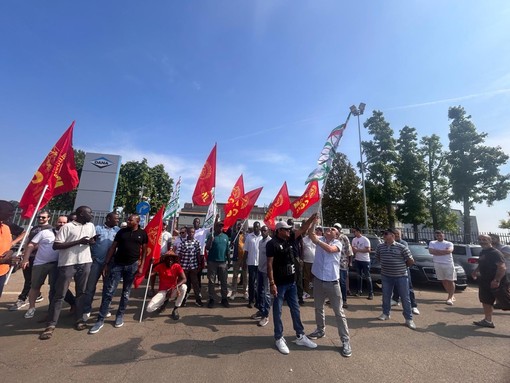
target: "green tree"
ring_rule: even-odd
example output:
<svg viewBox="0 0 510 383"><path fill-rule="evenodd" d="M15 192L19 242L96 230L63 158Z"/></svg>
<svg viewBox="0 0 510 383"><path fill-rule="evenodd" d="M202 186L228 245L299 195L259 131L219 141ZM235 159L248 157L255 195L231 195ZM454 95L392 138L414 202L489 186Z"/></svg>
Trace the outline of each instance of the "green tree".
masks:
<svg viewBox="0 0 510 383"><path fill-rule="evenodd" d="M402 201L398 206L396 213L401 222L413 225L413 230L416 241L418 238L418 225L425 223L428 216L426 205L426 197L424 193L426 181L426 170L423 156L418 149L418 143L416 129L411 127L405 126L400 132L396 148L399 154L396 172L396 179L399 183L402 191Z"/></svg>
<svg viewBox="0 0 510 383"><path fill-rule="evenodd" d="M74 207L74 205L77 193L77 189L58 195L52 198L45 208L52 210L71 211ZM85 152L81 150L77 149L73 149L74 151L75 163L79 178L81 177L81 173L83 168L85 156Z"/></svg>
<svg viewBox="0 0 510 383"><path fill-rule="evenodd" d="M389 124L384 118L383 113L379 111L373 111L372 115L364 124L368 131L373 137L372 141L362 142L362 146L364 151L366 160L364 164L358 164L366 169L366 187L367 197L371 204L377 207L384 207L386 211L387 220L386 224L391 227L395 226L396 217L395 216L394 205L400 198L401 194L397 183L395 179L396 167L398 156L396 150L396 142L393 136L394 133Z"/></svg>
<svg viewBox="0 0 510 383"><path fill-rule="evenodd" d="M448 157L440 141L440 137L435 134L431 136L422 137L420 150L424 159L426 170L426 186L427 204L429 212L429 219L426 220L425 225L436 230L456 231L458 228L456 215L451 211L450 206L451 201L449 175L450 171L450 167L447 161Z"/></svg>
<svg viewBox="0 0 510 383"><path fill-rule="evenodd" d="M467 115L463 107L449 107L448 116L452 121L450 125L449 142L450 153L449 160L451 167L451 180L453 200L463 205L464 233L466 240L471 236L470 211L474 209L474 204L485 202L490 206L495 201L503 200L507 195L510 188L510 175L502 175L499 168L508 162L509 156L505 154L499 146L491 147L483 145L487 136L487 133L478 133L475 126L471 120L471 116Z"/></svg>
<svg viewBox="0 0 510 383"><path fill-rule="evenodd" d="M500 223L499 228L506 229L510 229L510 218L506 220L500 220ZM510 212L508 212L507 213L510 217Z"/></svg>
<svg viewBox="0 0 510 383"><path fill-rule="evenodd" d="M125 213L131 213L135 212L136 205L141 201L141 196L146 197L150 200L151 208L150 214L155 214L160 207L169 201L172 190L172 180L165 171L163 165L159 164L152 168L148 164L145 158L141 161L130 161L121 165L115 200L115 207L123 207Z"/></svg>
<svg viewBox="0 0 510 383"><path fill-rule="evenodd" d="M333 160L332 167L325 185L322 199L323 221L331 225L336 222L349 227L362 226L364 221L363 215L362 196L362 192L360 188L360 180L355 170L344 154L338 153Z"/></svg>

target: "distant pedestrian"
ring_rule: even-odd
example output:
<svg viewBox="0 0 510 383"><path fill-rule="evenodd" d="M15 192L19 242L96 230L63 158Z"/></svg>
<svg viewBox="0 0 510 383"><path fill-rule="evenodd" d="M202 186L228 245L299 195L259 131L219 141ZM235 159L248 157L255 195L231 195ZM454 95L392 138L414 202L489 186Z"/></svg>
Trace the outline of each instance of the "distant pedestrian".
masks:
<svg viewBox="0 0 510 383"><path fill-rule="evenodd" d="M452 253L454 248L453 244L445 239L444 232L440 230L435 230L435 236L436 240L429 243L429 252L433 257L434 266L436 274L438 280L440 280L448 295L445 303L452 306L455 299L454 295L455 291L455 282L457 278Z"/></svg>

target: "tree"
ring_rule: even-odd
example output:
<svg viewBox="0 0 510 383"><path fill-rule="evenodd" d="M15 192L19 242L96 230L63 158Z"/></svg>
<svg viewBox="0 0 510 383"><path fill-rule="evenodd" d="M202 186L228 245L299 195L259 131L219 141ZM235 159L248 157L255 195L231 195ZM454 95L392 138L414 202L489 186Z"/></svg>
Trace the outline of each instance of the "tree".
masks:
<svg viewBox="0 0 510 383"><path fill-rule="evenodd" d="M137 204L141 201L141 197L147 197L151 204L151 214L155 214L160 207L169 201L172 190L172 180L164 169L163 165L159 164L152 168L148 165L146 158L141 161L130 161L121 165L115 203L115 207L123 207L124 211L128 213L134 213Z"/></svg>
<svg viewBox="0 0 510 383"><path fill-rule="evenodd" d="M395 180L396 166L398 156L395 148L396 142L393 136L393 131L390 126L385 120L382 112L374 110L372 116L363 124L373 137L373 141L362 142L362 146L364 150L366 158L365 164L358 164L365 167L366 173L366 187L367 197L374 206L384 207L386 209L387 221L388 226L394 227L396 219L394 209L394 205L400 198L401 193Z"/></svg>
<svg viewBox="0 0 510 383"><path fill-rule="evenodd" d="M77 189L53 197L47 205L46 208L50 210L70 211L73 210L76 197L77 193ZM85 156L85 152L79 149L73 149L74 153L76 167L78 174L78 176L80 179L84 163Z"/></svg>
<svg viewBox="0 0 510 383"><path fill-rule="evenodd" d="M500 225L497 227L504 229L510 229L510 218L507 220L500 220ZM508 212L507 213L510 217L510 212Z"/></svg>
<svg viewBox="0 0 510 383"><path fill-rule="evenodd" d="M449 146L450 151L449 160L451 167L451 180L453 200L463 205L464 235L467 242L471 235L470 211L474 209L474 204L486 202L489 207L496 201L503 200L507 195L510 189L510 174L502 175L499 168L508 162L509 156L504 153L500 146L492 147L483 145L487 136L487 133L478 133L475 126L471 120L471 116L467 116L463 106L449 108L448 116L451 121L449 137L450 141Z"/></svg>
<svg viewBox="0 0 510 383"><path fill-rule="evenodd" d="M344 154L338 153L333 160L332 167L327 179L322 197L323 221L332 225L334 222L339 222L343 225L351 227L357 226L361 226L364 221L363 215L362 196L362 192L360 189L360 180L355 170Z"/></svg>
<svg viewBox="0 0 510 383"><path fill-rule="evenodd" d="M402 202L398 205L397 212L397 216L401 222L413 225L413 231L415 236L415 240L418 240L418 225L425 223L428 216L426 205L426 197L424 193L427 175L423 155L418 149L417 134L415 128L405 126L400 132L396 148L399 154L396 172L396 179L399 183L402 191Z"/></svg>
<svg viewBox="0 0 510 383"><path fill-rule="evenodd" d="M443 147L440 141L440 137L435 135L422 137L420 150L424 158L426 169L426 184L427 204L429 211L429 219L426 220L425 225L431 227L435 230L457 231L457 216L451 211L450 206L451 199L449 178L450 166L447 160L447 153L443 151Z"/></svg>

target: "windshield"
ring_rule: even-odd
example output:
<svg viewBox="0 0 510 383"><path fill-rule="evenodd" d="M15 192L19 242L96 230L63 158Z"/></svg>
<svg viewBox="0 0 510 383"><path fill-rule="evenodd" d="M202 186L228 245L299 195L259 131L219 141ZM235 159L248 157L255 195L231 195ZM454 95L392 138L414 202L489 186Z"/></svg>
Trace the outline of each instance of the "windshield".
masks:
<svg viewBox="0 0 510 383"><path fill-rule="evenodd" d="M428 248L424 245L408 245L409 249L414 257L419 256L431 256L429 253Z"/></svg>

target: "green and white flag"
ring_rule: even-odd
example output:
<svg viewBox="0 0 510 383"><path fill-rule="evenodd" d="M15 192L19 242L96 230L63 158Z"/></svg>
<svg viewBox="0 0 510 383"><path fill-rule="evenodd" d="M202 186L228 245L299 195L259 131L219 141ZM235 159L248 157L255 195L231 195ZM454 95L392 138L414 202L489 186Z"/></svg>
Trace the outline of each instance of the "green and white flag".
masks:
<svg viewBox="0 0 510 383"><path fill-rule="evenodd" d="M328 137L326 142L322 150L318 160L318 164L321 165L327 162L335 156L336 152L339 144L343 136L343 134L347 126L351 114L350 112L345 123L333 129Z"/></svg>
<svg viewBox="0 0 510 383"><path fill-rule="evenodd" d="M217 215L217 206L215 198L214 188L213 187L212 194L212 200L210 204L204 221L203 228L209 228L213 227L216 215Z"/></svg>
<svg viewBox="0 0 510 383"><path fill-rule="evenodd" d="M305 184L307 184L313 181L320 181L325 179L331 169L331 160L320 165L314 170L310 173L306 181L305 180Z"/></svg>
<svg viewBox="0 0 510 383"><path fill-rule="evenodd" d="M175 186L175 188L170 200L166 207L165 211L163 215L163 219L166 220L170 219L172 217L176 216L178 209L179 211L180 205L179 201L180 191L181 182L181 178L180 176Z"/></svg>

